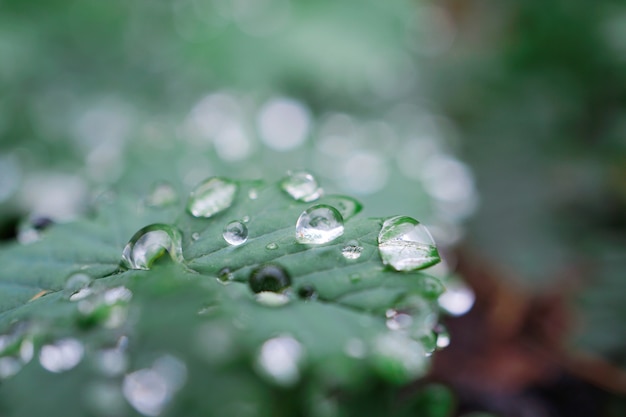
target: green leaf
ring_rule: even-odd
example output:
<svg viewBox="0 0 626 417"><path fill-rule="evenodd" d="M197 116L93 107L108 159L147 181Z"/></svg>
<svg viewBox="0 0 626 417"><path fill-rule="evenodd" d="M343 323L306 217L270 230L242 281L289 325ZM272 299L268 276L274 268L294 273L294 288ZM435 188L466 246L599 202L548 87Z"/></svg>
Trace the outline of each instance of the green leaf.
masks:
<svg viewBox="0 0 626 417"><path fill-rule="evenodd" d="M40 347L66 337L76 338L86 347L83 361L68 372L59 387L40 365L11 351L9 357L26 363L21 372L5 381L3 389L7 394L0 403L9 414L28 410L29 415L45 414L47 404L25 401L23 394L28 386L32 395L45 395L58 408L78 392L83 400L72 413L113 414L115 407L151 414L133 401L129 380L138 376L133 371L159 368L156 364L172 356L186 371L185 383L167 392L173 399L156 407L167 415L220 415L244 407L252 416L304 414L313 398L316 404L308 415L322 415L329 409L344 410L353 400L366 404L385 390L394 398L394 385L410 381L427 371L429 348L420 341L431 334L437 311L435 301L443 289L438 280L422 272L398 273L383 266L376 245L382 219L361 219L348 212L343 235L326 245L305 245L295 242L295 225L299 215L312 204L328 204L341 210L354 201L342 196L326 196L313 203L296 202L275 184L240 182L235 200L228 209L207 219L194 217L184 210L185 200L172 207L157 208L144 205L145 196L120 196L100 206L95 218L54 226L42 233L40 241L29 245L10 245L0 252L0 287L0 323L7 338ZM170 223L182 231L184 264L177 264L165 255L156 260L150 271L124 270L120 267L122 248L138 229L153 223ZM254 269L269 262L285 269L291 278L291 289L274 297L283 305L271 306L250 290L247 280ZM242 246L230 246L222 237L223 226L234 220L245 220L250 235ZM76 273L86 273L96 280L87 289L92 293L77 302L69 299L76 289L65 289L66 278ZM116 372L102 365L103 349L110 349L118 343L117 351L130 365ZM398 331L387 328L385 312L391 308L403 313L412 320ZM362 246L361 256L350 260L341 253L346 243ZM371 409L387 413L394 401L380 403ZM226 268L232 280L225 283L217 278ZM102 397L111 398L103 407L99 402ZM28 301L44 289L45 295ZM24 326L11 326L18 319Z"/></svg>

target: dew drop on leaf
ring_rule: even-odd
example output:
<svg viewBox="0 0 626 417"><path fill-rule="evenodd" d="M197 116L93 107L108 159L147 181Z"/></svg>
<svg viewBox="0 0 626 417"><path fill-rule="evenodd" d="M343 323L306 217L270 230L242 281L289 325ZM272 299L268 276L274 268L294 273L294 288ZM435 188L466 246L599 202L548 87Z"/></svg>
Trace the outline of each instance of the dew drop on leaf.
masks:
<svg viewBox="0 0 626 417"><path fill-rule="evenodd" d="M75 339L68 338L59 340L52 344L44 345L41 349L39 355L40 364L47 370L51 372L58 373L70 370L80 363L84 354L84 347L82 343Z"/></svg>
<svg viewBox="0 0 626 417"><path fill-rule="evenodd" d="M146 205L154 207L163 207L174 204L178 201L178 196L174 188L170 183L162 182L155 185L146 199Z"/></svg>
<svg viewBox="0 0 626 417"><path fill-rule="evenodd" d="M452 316L460 316L465 314L470 311L474 304L475 300L475 295L471 288L461 281L457 280L451 280L445 283L446 290L441 295L438 300L440 307Z"/></svg>
<svg viewBox="0 0 626 417"><path fill-rule="evenodd" d="M163 224L152 224L141 229L133 236L125 247L122 254L122 264L129 269L137 269L148 270L155 260L167 252L174 261L181 263L184 261L182 251L182 240L181 233L175 228L171 226Z"/></svg>
<svg viewBox="0 0 626 417"><path fill-rule="evenodd" d="M384 222L378 237L379 250L383 263L390 266L397 271L409 271L421 269L434 265L440 261L439 255L433 239L427 229L415 219L405 216L398 216L388 219Z"/></svg>
<svg viewBox="0 0 626 417"><path fill-rule="evenodd" d="M362 210L362 204L358 201L350 197L344 196L337 196L334 205L341 214L344 220L347 220L357 214Z"/></svg>
<svg viewBox="0 0 626 417"><path fill-rule="evenodd" d="M450 336L449 332L446 327L442 324L437 324L433 330L436 336L436 346L438 350L444 349L449 346L450 342Z"/></svg>
<svg viewBox="0 0 626 417"><path fill-rule="evenodd" d="M363 249L356 240L352 240L348 242L342 249L342 254L345 258L350 260L354 260L358 259L361 255Z"/></svg>
<svg viewBox="0 0 626 417"><path fill-rule="evenodd" d="M298 296L301 298L308 300L313 300L317 299L318 295L317 291L316 290L313 286L309 285L302 285L298 290Z"/></svg>
<svg viewBox="0 0 626 417"><path fill-rule="evenodd" d="M191 236L192 240L196 241L199 240L200 236L201 235L197 232L193 232Z"/></svg>
<svg viewBox="0 0 626 417"><path fill-rule="evenodd" d="M303 347L298 341L289 336L279 336L265 341L259 352L257 359L257 366L261 373L276 383L283 386L290 386L296 383L299 379L300 375L300 371L299 367L304 355Z"/></svg>
<svg viewBox="0 0 626 417"><path fill-rule="evenodd" d="M386 324L387 328L391 330L405 330L411 327L413 322L413 318L408 314L391 309L386 311L386 315L387 319Z"/></svg>
<svg viewBox="0 0 626 417"><path fill-rule="evenodd" d="M264 264L253 270L249 279L249 285L253 292L258 293L265 291L276 292L281 292L288 288L291 284L291 280L289 275L285 269L278 265L274 264Z"/></svg>
<svg viewBox="0 0 626 417"><path fill-rule="evenodd" d="M238 187L236 183L228 179L216 177L212 177L199 184L191 193L187 205L187 210L195 217L201 217L208 218L229 208L234 200Z"/></svg>
<svg viewBox="0 0 626 417"><path fill-rule="evenodd" d="M217 277L219 281L223 283L227 283L233 280L234 276L230 269L231 268L225 267L218 271Z"/></svg>
<svg viewBox="0 0 626 417"><path fill-rule="evenodd" d="M280 185L281 189L297 201L310 202L317 200L322 196L323 192L322 188L320 188L317 181L313 175L305 171L299 171L295 172L288 172L286 177L280 181Z"/></svg>
<svg viewBox="0 0 626 417"><path fill-rule="evenodd" d="M83 289L89 286L93 280L89 275L82 273L77 273L69 276L65 283L65 289L72 291L75 293L82 289Z"/></svg>
<svg viewBox="0 0 626 417"><path fill-rule="evenodd" d="M296 225L296 239L298 243L305 244L323 244L333 241L344 233L343 217L334 207L321 204L310 207L299 216Z"/></svg>
<svg viewBox="0 0 626 417"><path fill-rule="evenodd" d="M277 243L273 242L266 244L266 249L271 250L275 250L279 247Z"/></svg>
<svg viewBox="0 0 626 417"><path fill-rule="evenodd" d="M248 230L247 226L243 223L239 221L232 221L225 226L222 235L225 241L229 244L233 246L237 246L241 245L247 241L248 237Z"/></svg>

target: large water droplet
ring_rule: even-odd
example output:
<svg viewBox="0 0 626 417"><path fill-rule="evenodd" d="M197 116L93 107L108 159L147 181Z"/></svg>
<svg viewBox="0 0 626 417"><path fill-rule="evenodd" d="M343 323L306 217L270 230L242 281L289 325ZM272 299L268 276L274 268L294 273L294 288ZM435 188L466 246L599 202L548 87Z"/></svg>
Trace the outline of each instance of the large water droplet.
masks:
<svg viewBox="0 0 626 417"><path fill-rule="evenodd" d="M305 244L324 244L332 241L344 233L343 217L335 208L327 205L320 204L310 207L299 216L296 225L296 239L298 243Z"/></svg>
<svg viewBox="0 0 626 417"><path fill-rule="evenodd" d="M258 293L266 291L275 292L281 292L288 288L291 284L291 280L289 275L285 269L278 265L274 264L266 264L258 267L252 271L249 281L249 285L253 292Z"/></svg>
<svg viewBox="0 0 626 417"><path fill-rule="evenodd" d="M239 221L232 221L226 225L223 231L223 237L225 241L231 245L236 246L241 245L247 241L248 237L248 230L247 226L243 223Z"/></svg>
<svg viewBox="0 0 626 417"><path fill-rule="evenodd" d="M236 183L228 179L216 177L211 177L200 184L192 191L188 201L187 208L190 213L196 217L203 217L208 218L213 216L218 213L223 211L230 207L235 197L238 187Z"/></svg>
<svg viewBox="0 0 626 417"><path fill-rule="evenodd" d="M161 256L167 251L173 260L180 263L184 262L182 251L182 237L180 232L175 228L171 226L163 224L152 224L141 229L133 236L123 250L122 259L123 265L130 269L137 269L148 270L154 261Z"/></svg>
<svg viewBox="0 0 626 417"><path fill-rule="evenodd" d="M67 338L69 339L62 339L52 344L44 345L40 351L39 357L42 367L51 372L60 373L71 369L78 365L83 358L84 350L83 344L79 340Z"/></svg>
<svg viewBox="0 0 626 417"><path fill-rule="evenodd" d="M280 336L267 340L261 347L257 360L257 365L260 371L279 385L288 386L292 385L297 382L300 376L299 366L304 354L303 348L299 342L290 336Z"/></svg>
<svg viewBox="0 0 626 417"><path fill-rule="evenodd" d="M178 196L175 189L171 184L163 182L155 185L151 192L146 199L146 204L153 207L162 207L174 204L178 201Z"/></svg>
<svg viewBox="0 0 626 417"><path fill-rule="evenodd" d="M346 259L353 260L358 259L361 255L363 249L356 240L352 240L348 242L342 249L342 254Z"/></svg>
<svg viewBox="0 0 626 417"><path fill-rule="evenodd" d="M439 255L433 239L427 229L415 219L405 216L396 216L385 221L380 232L378 237L379 249L383 263L390 266L398 271L410 271L425 268L433 265L440 261Z"/></svg>
<svg viewBox="0 0 626 417"><path fill-rule="evenodd" d="M306 171L299 171L297 172L288 172L287 176L280 183L281 189L290 195L295 200L306 202L311 202L320 198L324 191L319 186L314 176Z"/></svg>

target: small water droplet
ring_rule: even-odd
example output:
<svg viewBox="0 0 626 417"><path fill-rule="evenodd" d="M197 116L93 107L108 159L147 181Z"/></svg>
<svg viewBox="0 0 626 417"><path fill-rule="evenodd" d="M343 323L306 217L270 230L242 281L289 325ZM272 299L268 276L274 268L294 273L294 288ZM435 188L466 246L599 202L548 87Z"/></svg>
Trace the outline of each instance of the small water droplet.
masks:
<svg viewBox="0 0 626 417"><path fill-rule="evenodd" d="M68 338L66 339L62 339L52 344L45 345L40 349L39 358L42 367L51 372L58 373L70 370L80 363L84 354L84 347L82 343L75 339Z"/></svg>
<svg viewBox="0 0 626 417"><path fill-rule="evenodd" d="M75 293L82 289L83 289L89 286L93 280L89 275L82 273L77 273L69 276L66 281L65 285L65 289L71 291Z"/></svg>
<svg viewBox="0 0 626 417"><path fill-rule="evenodd" d="M250 189L248 193L248 198L251 200L256 200L258 197L258 191L255 189Z"/></svg>
<svg viewBox="0 0 626 417"><path fill-rule="evenodd" d="M128 402L139 412L147 416L158 416L172 397L166 379L153 369L141 369L125 376L122 389L124 395Z"/></svg>
<svg viewBox="0 0 626 417"><path fill-rule="evenodd" d="M223 237L225 241L231 245L236 246L241 245L247 241L248 237L248 230L247 226L243 223L238 221L232 221L226 225L223 231Z"/></svg>
<svg viewBox="0 0 626 417"><path fill-rule="evenodd" d="M299 171L295 172L288 172L287 176L280 182L280 188L297 201L310 202L317 200L322 196L323 191L319 186L317 181L313 175L305 171Z"/></svg>
<svg viewBox="0 0 626 417"><path fill-rule="evenodd" d="M242 222L244 223L248 223L250 220L250 216L246 216L248 215L242 217Z"/></svg>
<svg viewBox="0 0 626 417"><path fill-rule="evenodd" d="M354 260L358 259L361 255L363 249L356 240L352 240L348 242L342 249L342 254L345 258L350 260Z"/></svg>
<svg viewBox="0 0 626 417"><path fill-rule="evenodd" d="M192 232L191 238L192 236L192 240L196 241L199 240L200 236L200 233L196 232L194 232L193 234Z"/></svg>
<svg viewBox="0 0 626 417"><path fill-rule="evenodd" d="M122 258L122 262L124 266L130 269L137 269L148 270L155 260L167 252L173 260L180 263L184 262L182 251L182 238L180 232L175 228L171 226L163 224L152 224L141 229L133 236L123 250Z"/></svg>
<svg viewBox="0 0 626 417"><path fill-rule="evenodd" d="M351 273L349 276L349 278L352 283L356 283L360 281L361 279L361 278L360 274L356 273Z"/></svg>
<svg viewBox="0 0 626 417"><path fill-rule="evenodd" d="M344 196L338 196L333 204L336 208L341 214L344 220L347 220L357 214L362 210L362 204L358 201L350 197Z"/></svg>
<svg viewBox="0 0 626 417"><path fill-rule="evenodd" d="M84 299L94 293L93 289L89 287L85 287L72 294L69 298L70 301L79 301Z"/></svg>
<svg viewBox="0 0 626 417"><path fill-rule="evenodd" d="M225 267L219 270L217 277L219 282L223 283L227 283L233 280L234 276L232 272L229 267Z"/></svg>
<svg viewBox="0 0 626 417"><path fill-rule="evenodd" d="M357 359L361 359L365 357L367 352L366 346L364 342L360 339L356 338L350 338L346 343L344 347L344 352L349 356Z"/></svg>
<svg viewBox="0 0 626 417"><path fill-rule="evenodd" d="M41 240L42 236L42 232L55 223L50 218L44 217L38 217L25 222L20 224L18 232L17 237L18 242L25 245L33 243Z"/></svg>
<svg viewBox="0 0 626 417"><path fill-rule="evenodd" d="M470 311L474 304L475 299L475 295L471 288L461 281L455 280L451 280L445 284L446 288L445 292L439 297L438 302L440 307L453 316L460 316L465 314Z"/></svg>
<svg viewBox="0 0 626 417"><path fill-rule="evenodd" d="M218 213L223 211L230 207L235 197L238 187L236 183L230 180L224 178L212 177L199 184L191 193L187 205L187 210L194 216L208 218L213 216Z"/></svg>
<svg viewBox="0 0 626 417"><path fill-rule="evenodd" d="M395 381L405 381L416 377L424 373L426 366L425 353L423 348L420 343L412 339L402 332L396 332L392 331L382 335L375 339L374 348L376 356L376 360L379 371L388 378Z"/></svg>
<svg viewBox="0 0 626 417"><path fill-rule="evenodd" d="M298 243L305 244L322 244L330 242L342 235L344 231L343 219L340 213L333 207L321 204L310 207L299 216L296 225L296 239Z"/></svg>
<svg viewBox="0 0 626 417"><path fill-rule="evenodd" d="M273 242L266 244L266 249L271 250L275 250L279 247L277 243Z"/></svg>
<svg viewBox="0 0 626 417"><path fill-rule="evenodd" d="M298 296L301 298L309 300L315 300L318 298L318 294L314 286L308 285L302 285L298 290Z"/></svg>
<svg viewBox="0 0 626 417"><path fill-rule="evenodd" d="M440 260L438 252L432 237L426 228L415 219L405 216L397 216L389 219L384 222L378 237L379 249L383 263L390 266L398 271L410 271L425 268L435 264Z"/></svg>
<svg viewBox="0 0 626 417"><path fill-rule="evenodd" d="M155 185L146 199L146 205L154 207L163 207L174 204L178 201L178 196L175 189L171 184L164 182Z"/></svg>
<svg viewBox="0 0 626 417"><path fill-rule="evenodd" d="M294 384L299 380L300 374L299 367L304 355L304 349L298 341L289 336L280 336L268 340L262 345L257 358L257 365L259 370L266 376L276 383L283 386L290 386Z"/></svg>
<svg viewBox="0 0 626 417"><path fill-rule="evenodd" d="M256 301L263 305L271 307L277 307L282 306L288 304L290 300L288 295L283 293L279 293L268 291L263 291L256 294L255 297Z"/></svg>
<svg viewBox="0 0 626 417"><path fill-rule="evenodd" d="M288 288L291 284L291 280L289 275L285 269L278 265L274 264L264 264L253 270L250 276L249 285L253 292L258 293L265 291L277 292L281 292Z"/></svg>
<svg viewBox="0 0 626 417"><path fill-rule="evenodd" d="M412 317L408 314L389 309L386 313L387 318L386 325L390 330L405 330L412 326L413 321Z"/></svg>
<svg viewBox="0 0 626 417"><path fill-rule="evenodd" d="M436 336L436 345L438 350L444 349L449 346L450 342L450 336L449 332L446 327L442 324L437 324L433 330Z"/></svg>

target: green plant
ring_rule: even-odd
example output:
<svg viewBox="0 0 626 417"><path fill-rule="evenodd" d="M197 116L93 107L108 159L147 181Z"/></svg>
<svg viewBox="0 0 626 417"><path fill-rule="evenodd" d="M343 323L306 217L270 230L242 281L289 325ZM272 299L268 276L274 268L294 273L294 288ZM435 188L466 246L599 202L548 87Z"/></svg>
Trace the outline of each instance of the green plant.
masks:
<svg viewBox="0 0 626 417"><path fill-rule="evenodd" d="M1 415L122 416L136 411L144 415L338 416L351 415L449 415L452 400L444 387L433 386L402 393L400 386L423 375L428 367L428 357L436 348L437 298L444 289L439 279L418 270L439 260L432 242L411 240L428 238L418 223L407 218L359 219L360 202L348 197L336 195L322 196L314 178L301 172L278 184L214 179L185 199L182 190L163 184L142 196L123 190L102 196L92 217L38 231L31 245L9 244L0 253L1 352L0 371L5 379L0 392ZM307 227L333 235L303 238ZM388 243L384 266L378 249ZM425 253L429 256L407 263L403 261ZM239 221L225 231L224 226L235 220Z"/></svg>

